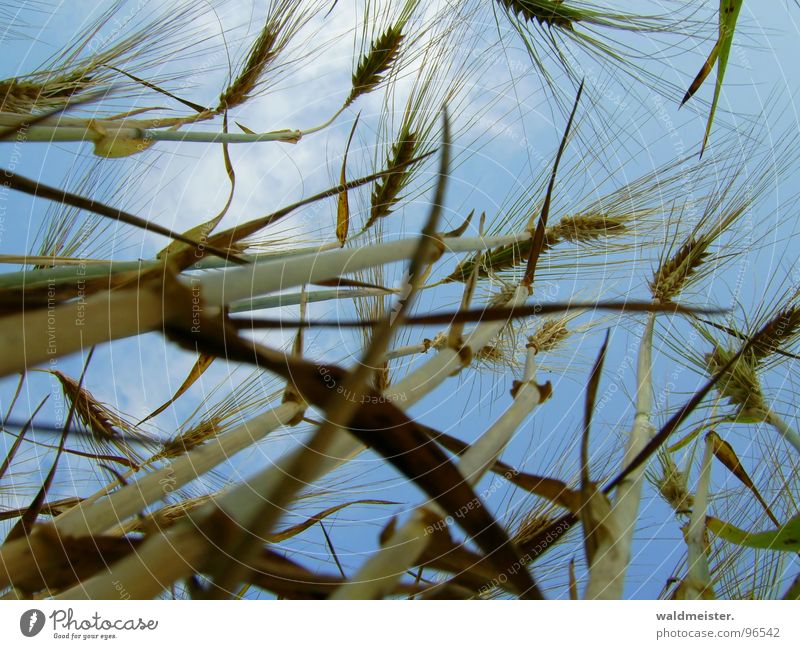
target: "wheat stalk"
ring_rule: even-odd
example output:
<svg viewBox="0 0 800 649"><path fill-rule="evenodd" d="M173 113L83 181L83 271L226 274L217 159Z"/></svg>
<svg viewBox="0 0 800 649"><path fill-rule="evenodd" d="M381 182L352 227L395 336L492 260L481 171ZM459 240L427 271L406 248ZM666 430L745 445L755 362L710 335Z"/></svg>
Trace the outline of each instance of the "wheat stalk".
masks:
<svg viewBox="0 0 800 649"><path fill-rule="evenodd" d="M754 418L759 421L763 420L768 410L762 391L752 354L745 353L725 373L717 384L717 389L722 396L728 399L730 403L736 407L737 416L748 418ZM733 357L736 351L716 345L713 351L706 355L706 363L708 374L713 375L720 371Z"/></svg>
<svg viewBox="0 0 800 649"><path fill-rule="evenodd" d="M496 0L509 11L521 16L526 21L536 21L541 25L553 26L561 29L572 30L573 26L573 20L580 20L581 16L580 11L563 4L563 0Z"/></svg>
<svg viewBox="0 0 800 649"><path fill-rule="evenodd" d="M386 160L386 168L403 167L399 171L389 174L376 184L371 195L371 205L369 217L364 225L364 229L370 228L378 219L388 216L400 201L402 192L411 180L413 172L408 163L419 155L421 144L417 134L404 127L391 147L390 153Z"/></svg>
<svg viewBox="0 0 800 649"><path fill-rule="evenodd" d="M349 106L360 97L371 92L378 87L392 67L399 54L405 35L403 31L405 23L402 21L389 27L378 37L372 42L369 52L362 55L352 76L352 89L344 103L345 108Z"/></svg>
<svg viewBox="0 0 800 649"><path fill-rule="evenodd" d="M649 476L664 499L679 516L691 513L694 499L687 486L688 474L678 468L670 453L663 451L658 454L661 467L661 476Z"/></svg>
<svg viewBox="0 0 800 649"><path fill-rule="evenodd" d="M246 102L254 92L266 68L278 55L277 46L280 32L269 22L263 29L253 44L246 61L237 76L220 95L217 111L230 110Z"/></svg>
<svg viewBox="0 0 800 649"><path fill-rule="evenodd" d="M668 302L680 293L698 271L702 264L708 260L710 256L709 248L713 239L707 236L705 237L692 238L685 242L675 254L659 266L650 285L651 291L655 299L661 302Z"/></svg>
<svg viewBox="0 0 800 649"><path fill-rule="evenodd" d="M614 216L602 213L587 213L563 217L557 224L546 227L543 252L549 250L560 243L589 244L613 236L620 236L627 232L627 224L633 215L627 216ZM490 251L482 256L479 272L485 276L520 266L527 261L531 248L531 240L526 240ZM463 281L470 276L476 266L476 257L460 263L446 281Z"/></svg>

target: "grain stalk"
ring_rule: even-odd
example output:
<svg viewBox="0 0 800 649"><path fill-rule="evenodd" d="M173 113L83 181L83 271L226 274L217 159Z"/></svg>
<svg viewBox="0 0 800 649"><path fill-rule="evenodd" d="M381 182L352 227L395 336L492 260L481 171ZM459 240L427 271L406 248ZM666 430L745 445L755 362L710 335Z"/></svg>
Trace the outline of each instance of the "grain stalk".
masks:
<svg viewBox="0 0 800 649"><path fill-rule="evenodd" d="M65 598L100 598L113 591L115 579L131 580L131 596L140 598L153 597L164 589L165 585L185 576L205 555L206 549L197 532L203 518L209 515L211 507L197 509L195 516L157 536L151 538L138 554L111 567L109 572L86 580L81 587L69 590L59 596ZM389 400L407 409L454 373L464 368L464 361L457 351L447 348L383 394ZM287 475L291 475L301 454L295 452L283 457L232 492L230 498L216 504L235 518L246 515L263 504L262 495L283 484ZM364 445L340 428L328 441L312 475L305 475L307 483L316 481L363 451ZM484 323L475 328L465 339L465 347L482 347L503 328L501 323ZM99 521L98 527L114 524L117 520L115 507L106 505L93 515L92 520ZM65 525L68 532L77 534L85 522L85 514L78 516L77 509L67 514L71 522ZM124 489L117 493L126 493L124 500L134 512L142 506L137 491ZM32 551L20 543L7 555L0 551L0 566L11 565L5 559L13 559L23 553ZM507 305L523 304L528 296L528 289L518 289ZM147 579L134 578L144 562L150 569ZM0 585L13 581L13 574L0 572ZM209 446L202 446L178 461L182 461L206 450ZM160 488L158 480L149 477L154 491ZM30 562L18 566L20 571L30 570ZM280 408L291 406L297 409L297 404L283 404ZM283 414L294 416L295 410ZM96 507L107 502L102 500Z"/></svg>
<svg viewBox="0 0 800 649"><path fill-rule="evenodd" d="M383 548L364 564L355 577L336 591L333 599L370 599L379 598L392 591L400 577L415 564L429 542L431 514L444 518L447 514L431 503L417 509L403 526L393 532L385 542ZM499 419L495 421L459 459L458 467L465 479L472 485L476 485L498 458L524 420L546 399L549 393L546 387L537 385L535 381L535 349L530 346L522 381L515 383L512 403Z"/></svg>
<svg viewBox="0 0 800 649"><path fill-rule="evenodd" d="M630 561L631 547L638 517L645 466L643 465L631 473L617 486L615 498L609 517L609 525L620 532L620 537L606 540L612 545L597 550L591 569L585 597L589 599L622 599L626 572ZM651 422L653 396L652 375L652 351L655 314L649 314L640 343L637 366L636 414L623 461L623 469L643 450L654 434L655 430Z"/></svg>
<svg viewBox="0 0 800 649"><path fill-rule="evenodd" d="M589 213L562 217L559 223L547 227L545 231L544 247L543 252L551 249L561 243L590 244L609 237L623 235L627 230L627 224L631 219L624 216L613 216L601 213ZM521 266L529 256L531 249L531 240L496 248L483 256L479 268L481 276L487 276ZM472 272L476 265L476 257L460 263L446 281L464 281Z"/></svg>
<svg viewBox="0 0 800 649"><path fill-rule="evenodd" d="M707 535L706 522L713 455L711 442L707 439L705 447L698 486L695 495L691 518L686 533L686 538L688 553L688 572L676 595L677 599L715 599L714 595L708 563Z"/></svg>

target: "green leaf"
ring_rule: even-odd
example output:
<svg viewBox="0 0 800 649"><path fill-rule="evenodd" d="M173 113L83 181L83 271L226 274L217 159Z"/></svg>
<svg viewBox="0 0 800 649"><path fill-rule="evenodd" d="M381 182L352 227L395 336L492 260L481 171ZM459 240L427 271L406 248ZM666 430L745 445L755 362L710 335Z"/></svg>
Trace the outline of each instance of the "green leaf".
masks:
<svg viewBox="0 0 800 649"><path fill-rule="evenodd" d="M712 517L707 518L708 529L721 538L736 545L752 548L795 552L800 551L800 515L793 518L781 527L775 530L753 533L742 530L728 523Z"/></svg>
<svg viewBox="0 0 800 649"><path fill-rule="evenodd" d="M719 38L715 47L717 62L717 73L715 89L700 155L702 156L708 140L715 114L730 53L737 21L744 0L720 0L719 21Z"/></svg>

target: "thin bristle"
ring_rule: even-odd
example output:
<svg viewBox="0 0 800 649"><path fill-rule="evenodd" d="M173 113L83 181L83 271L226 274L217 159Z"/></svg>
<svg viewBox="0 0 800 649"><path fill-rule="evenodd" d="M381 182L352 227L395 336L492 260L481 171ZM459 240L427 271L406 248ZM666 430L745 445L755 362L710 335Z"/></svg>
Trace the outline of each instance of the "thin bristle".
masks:
<svg viewBox="0 0 800 649"><path fill-rule="evenodd" d="M524 546L529 542L536 539L539 534L550 526L555 521L555 517L551 515L539 513L538 509L527 514L520 523L516 532L512 539L519 545Z"/></svg>
<svg viewBox="0 0 800 649"><path fill-rule="evenodd" d="M486 345L477 352L477 359L485 362L494 363L501 363L504 359L504 354L502 349L495 345Z"/></svg>
<svg viewBox="0 0 800 649"><path fill-rule="evenodd" d="M353 103L357 98L374 90L384 79L386 74L391 68L399 53L402 42L405 36L402 30L402 25L398 24L390 27L373 42L368 53L362 55L352 77L352 90L345 102L345 108Z"/></svg>

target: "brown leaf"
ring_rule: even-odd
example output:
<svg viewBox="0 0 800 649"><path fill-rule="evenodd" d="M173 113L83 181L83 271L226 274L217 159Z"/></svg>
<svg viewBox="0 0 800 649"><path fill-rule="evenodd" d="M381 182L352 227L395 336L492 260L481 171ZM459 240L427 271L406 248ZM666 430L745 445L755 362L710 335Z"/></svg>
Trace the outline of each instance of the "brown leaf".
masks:
<svg viewBox="0 0 800 649"><path fill-rule="evenodd" d="M346 174L346 168L348 152L357 126L360 114L356 118L351 129L343 157L340 175L340 183L341 191L339 191L337 201L337 213L336 236L342 247L346 241L349 229L350 215Z"/></svg>
<svg viewBox="0 0 800 649"><path fill-rule="evenodd" d="M0 466L0 479L3 477L13 461L35 417L44 405L50 395L46 395L42 400L22 427L15 440L11 446L6 457ZM3 426L8 425L7 419Z"/></svg>
<svg viewBox="0 0 800 649"><path fill-rule="evenodd" d="M199 326L193 324L191 312L179 311L165 325L165 333L180 344L234 361L254 363L292 382L305 401L321 410L328 410L337 399L356 399L359 403L348 426L352 434L385 458L433 499L469 534L500 572L520 562L520 555L505 530L495 519L447 456L412 419L374 389L366 388L363 393L344 395L338 393L336 387L345 384L347 373L344 369L287 357L284 353L273 350L241 337L225 320L201 315ZM527 597L541 597L541 593L527 572L522 569L508 578Z"/></svg>
<svg viewBox="0 0 800 649"><path fill-rule="evenodd" d="M515 468L497 459L490 468L492 472L505 478L513 484L537 496L559 505L574 513L578 513L581 503L580 493L569 488L563 481L533 474L521 472ZM469 449L470 445L448 434L420 425L429 437L439 443L442 447L459 456L463 455Z"/></svg>
<svg viewBox="0 0 800 649"><path fill-rule="evenodd" d="M476 594L487 589L487 585L494 584L507 588L510 581L508 573L499 573L485 557L470 550L454 540L448 532L448 526L437 516L430 514L426 531L428 543L419 559L418 565L440 571L454 574L449 583L468 589ZM517 570L526 570L521 563Z"/></svg>
<svg viewBox="0 0 800 649"><path fill-rule="evenodd" d="M80 503L84 499L76 497L71 497L43 504L40 510L39 514L53 517L58 515ZM18 508L14 509L0 511L0 521L7 520L21 516L29 508Z"/></svg>
<svg viewBox="0 0 800 649"><path fill-rule="evenodd" d="M742 465L732 446L720 437L716 432L712 430L706 436L706 440L711 441L712 452L717 459L740 481L747 487L762 506L771 520L778 528L782 525L777 519Z"/></svg>
<svg viewBox="0 0 800 649"><path fill-rule="evenodd" d="M462 224L455 229L440 235L443 238L453 238L462 236L469 226L471 222L474 215L474 209L472 209ZM482 215L483 219L485 216L485 211Z"/></svg>
<svg viewBox="0 0 800 649"><path fill-rule="evenodd" d="M112 207L77 194L43 184L16 174L9 170L2 170L5 185L15 190L35 196L88 211L144 230L153 232L182 242L192 247L196 253L211 254L240 263L248 263L244 259L230 254L210 243L201 242L117 208Z"/></svg>
<svg viewBox="0 0 800 649"><path fill-rule="evenodd" d="M230 187L227 199L221 210L215 216L203 223L188 230L183 234L188 238L202 242L206 242L212 232L227 213L232 203L236 185L236 174L229 154L228 143L222 143L223 160ZM171 256L177 259L178 267L182 269L198 260L194 249L178 241L174 241L158 253L156 258L161 259ZM228 133L228 119L226 110L224 115L223 126L223 132Z"/></svg>
<svg viewBox="0 0 800 649"><path fill-rule="evenodd" d="M139 422L136 426L140 426L147 421L159 415L177 400L181 396L198 380L211 364L215 358L215 356L200 353L197 360L184 381L172 397L159 407Z"/></svg>
<svg viewBox="0 0 800 649"><path fill-rule="evenodd" d="M529 286L533 284L538 260L544 248L546 241L545 234L553 190L560 161L566 146L571 128L584 87L585 82L581 81L572 110L557 152L539 219L533 235L532 244L523 280L524 284Z"/></svg>
<svg viewBox="0 0 800 649"><path fill-rule="evenodd" d="M689 87L681 102L681 106L687 102L697 91L701 86L712 70L714 65L716 62L719 54L720 42L718 41L714 46L709 56L701 68L699 72Z"/></svg>
<svg viewBox="0 0 800 649"><path fill-rule="evenodd" d="M32 543L33 563L32 569L12 580L12 586L26 593L33 594L42 591L54 591L63 590L86 579L137 549L143 540L126 537L94 536L73 537L60 535L52 525L39 525L35 531L35 543Z"/></svg>
<svg viewBox="0 0 800 649"><path fill-rule="evenodd" d="M504 320L571 311L589 309L639 313L652 313L691 314L720 312L720 309L688 307L671 303L660 304L649 302L622 301L594 302L573 302L538 304L508 307L487 307L461 310L457 312L436 313L428 315L407 316L402 324L409 326L438 325L449 325L465 322L483 322ZM230 320L233 327L272 328L277 329L302 327L359 328L376 327L382 320L327 320L305 321L263 318L240 318Z"/></svg>
<svg viewBox="0 0 800 649"><path fill-rule="evenodd" d="M58 464L63 452L72 421L76 413L77 401L73 401L70 407L53 463L40 488L30 505L22 514L20 519L10 531L4 540L4 544L14 540L28 535L33 527L42 509L46 498L54 480ZM82 388L84 378L95 349L93 346L89 351L79 380L76 385L79 392Z"/></svg>
<svg viewBox="0 0 800 649"><path fill-rule="evenodd" d="M269 535L266 540L271 543L278 543L298 535L299 534L333 514L343 509L353 505L363 504L386 505L396 505L401 503L390 501L365 499L363 500L356 500L340 504L326 509L298 524Z"/></svg>
<svg viewBox="0 0 800 649"><path fill-rule="evenodd" d="M577 581L575 571L575 562L573 557L570 561L568 570L569 570L568 576L569 580L569 595L571 600L578 600L579 598Z"/></svg>
<svg viewBox="0 0 800 649"><path fill-rule="evenodd" d="M348 182L344 185L339 185L332 187L280 209L272 213L235 226L227 230L215 234L209 241L209 245L227 249L232 248L244 239L275 223L301 207L331 197L336 196L342 191L356 188L373 182L423 160L431 156L436 151L431 151L395 166ZM202 257L201 250L197 250L192 254ZM213 251L209 246L208 251Z"/></svg>

